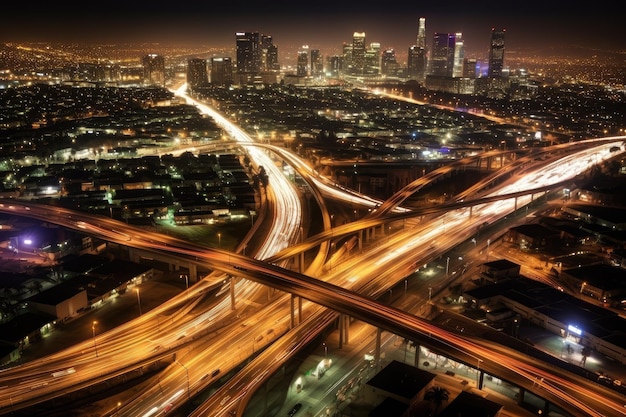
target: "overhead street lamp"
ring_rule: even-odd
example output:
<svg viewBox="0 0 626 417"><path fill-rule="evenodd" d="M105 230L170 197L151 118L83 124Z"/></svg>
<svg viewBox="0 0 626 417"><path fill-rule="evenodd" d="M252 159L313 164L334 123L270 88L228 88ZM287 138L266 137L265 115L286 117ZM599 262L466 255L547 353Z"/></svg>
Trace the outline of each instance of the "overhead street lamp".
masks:
<svg viewBox="0 0 626 417"><path fill-rule="evenodd" d="M98 353L96 339L96 335L95 330L97 323L97 321L93 321L92 324L92 333L94 346L95 356L98 357Z"/></svg>
<svg viewBox="0 0 626 417"><path fill-rule="evenodd" d="M185 278L186 286L186 296L188 297L189 282L188 279L189 279L188 274L180 274L180 278Z"/></svg>

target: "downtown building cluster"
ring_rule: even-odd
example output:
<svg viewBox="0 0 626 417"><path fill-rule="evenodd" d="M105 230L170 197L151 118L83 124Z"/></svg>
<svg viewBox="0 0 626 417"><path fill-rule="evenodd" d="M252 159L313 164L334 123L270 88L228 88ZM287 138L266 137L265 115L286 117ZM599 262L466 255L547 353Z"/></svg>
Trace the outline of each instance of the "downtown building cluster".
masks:
<svg viewBox="0 0 626 417"><path fill-rule="evenodd" d="M257 32L237 32L234 63L232 57L224 56L207 59L194 58L188 59L187 80L191 89L203 87L210 83L216 85L245 85L281 83L299 85L317 85L327 83L364 83L368 84L415 81L431 90L460 94L481 94L502 95L510 85L509 74L504 64L505 30L492 29L489 56L485 71L476 59L465 58L463 33L434 33L431 49L427 48L425 18L420 18L416 43L409 47L406 65L399 63L394 48L382 49L379 42L367 42L366 32L354 32L352 42L343 42L341 54L324 57L319 49L303 45L298 50L295 68L282 70L278 60L278 47L274 44L272 36L261 34ZM165 72L164 65L159 71ZM146 75L145 80L153 79Z"/></svg>

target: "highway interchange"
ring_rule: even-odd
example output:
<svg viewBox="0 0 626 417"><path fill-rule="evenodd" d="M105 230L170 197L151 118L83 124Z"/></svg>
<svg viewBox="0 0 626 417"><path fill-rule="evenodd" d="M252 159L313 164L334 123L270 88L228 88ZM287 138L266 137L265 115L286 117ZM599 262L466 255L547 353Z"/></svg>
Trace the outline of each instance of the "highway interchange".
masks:
<svg viewBox="0 0 626 417"><path fill-rule="evenodd" d="M161 375L158 385L142 393L116 411L116 415L141 416L157 415L182 405L192 396L208 387L219 376L247 362L245 366L194 412L194 416L242 415L252 394L289 358L335 320L340 312L416 341L426 335L442 350L450 348L470 363L478 362L480 368L532 388L538 378L543 378L542 395L557 404L575 408L589 415L624 415L623 400L610 392L512 352L499 352L493 347L446 332L415 316L376 301L391 286L413 271L417 263L436 257L460 242L472 238L478 224L493 222L530 202L536 195L525 195L524 190L539 189L569 181L597 162L617 156L608 150L616 146L623 152L623 137L590 141L582 147L550 159L527 160L523 163L524 175L516 176L515 172L485 193L478 187L461 198L466 205L449 211L416 216L400 206L410 189L421 186L413 184L389 202L378 201L327 185L334 195L370 209L370 216L331 230L328 214L324 216L325 235L315 237L303 236L300 200L293 186L275 166L265 149L252 145L248 136L203 104L195 104L227 128L230 134L243 143L255 164L271 171L267 197L277 215L255 258L220 250L209 250L156 233L147 233L110 220L49 207L5 201L0 210L37 218L52 219L51 210L59 224L125 245L175 255L207 265L216 271L164 305L101 337L97 357L83 355L91 346L90 341L0 374L0 413L20 408L86 386L161 358L176 357ZM350 256L330 268L326 265L330 239L357 233L384 225L393 216L403 216L404 227L379 242L375 250L370 249ZM315 245L320 246L319 255L303 274L284 269L282 262ZM202 314L190 316L187 311L202 300L204 292L225 280L230 282L224 295ZM306 173L305 166L296 169L314 186L322 182L313 172ZM269 300L266 284L281 291ZM470 199L478 196L497 200L471 203ZM295 166L300 163L295 156L281 155ZM164 314L171 316L167 323L161 323L158 318ZM244 320L234 320L234 312Z"/></svg>

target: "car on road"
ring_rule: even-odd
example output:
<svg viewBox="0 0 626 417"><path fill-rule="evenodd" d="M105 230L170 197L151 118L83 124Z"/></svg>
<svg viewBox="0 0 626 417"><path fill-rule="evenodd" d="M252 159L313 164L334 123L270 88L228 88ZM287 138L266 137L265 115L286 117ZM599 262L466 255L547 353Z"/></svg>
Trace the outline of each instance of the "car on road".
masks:
<svg viewBox="0 0 626 417"><path fill-rule="evenodd" d="M293 408L288 412L288 417L292 417L299 411L302 406L302 404L300 403L296 403Z"/></svg>

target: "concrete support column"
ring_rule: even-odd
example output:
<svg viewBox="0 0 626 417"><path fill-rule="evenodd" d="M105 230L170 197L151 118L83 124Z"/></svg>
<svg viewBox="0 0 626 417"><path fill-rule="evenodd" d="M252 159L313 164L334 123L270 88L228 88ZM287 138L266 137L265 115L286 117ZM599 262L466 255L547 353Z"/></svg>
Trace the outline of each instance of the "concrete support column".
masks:
<svg viewBox="0 0 626 417"><path fill-rule="evenodd" d="M197 267L195 264L191 263L190 262L188 266L189 274L189 278L190 282L194 283L198 281Z"/></svg>
<svg viewBox="0 0 626 417"><path fill-rule="evenodd" d="M235 276L231 276L229 281L230 289L231 306L231 310L235 311L235 304L236 300L235 297L235 290L236 278Z"/></svg>

